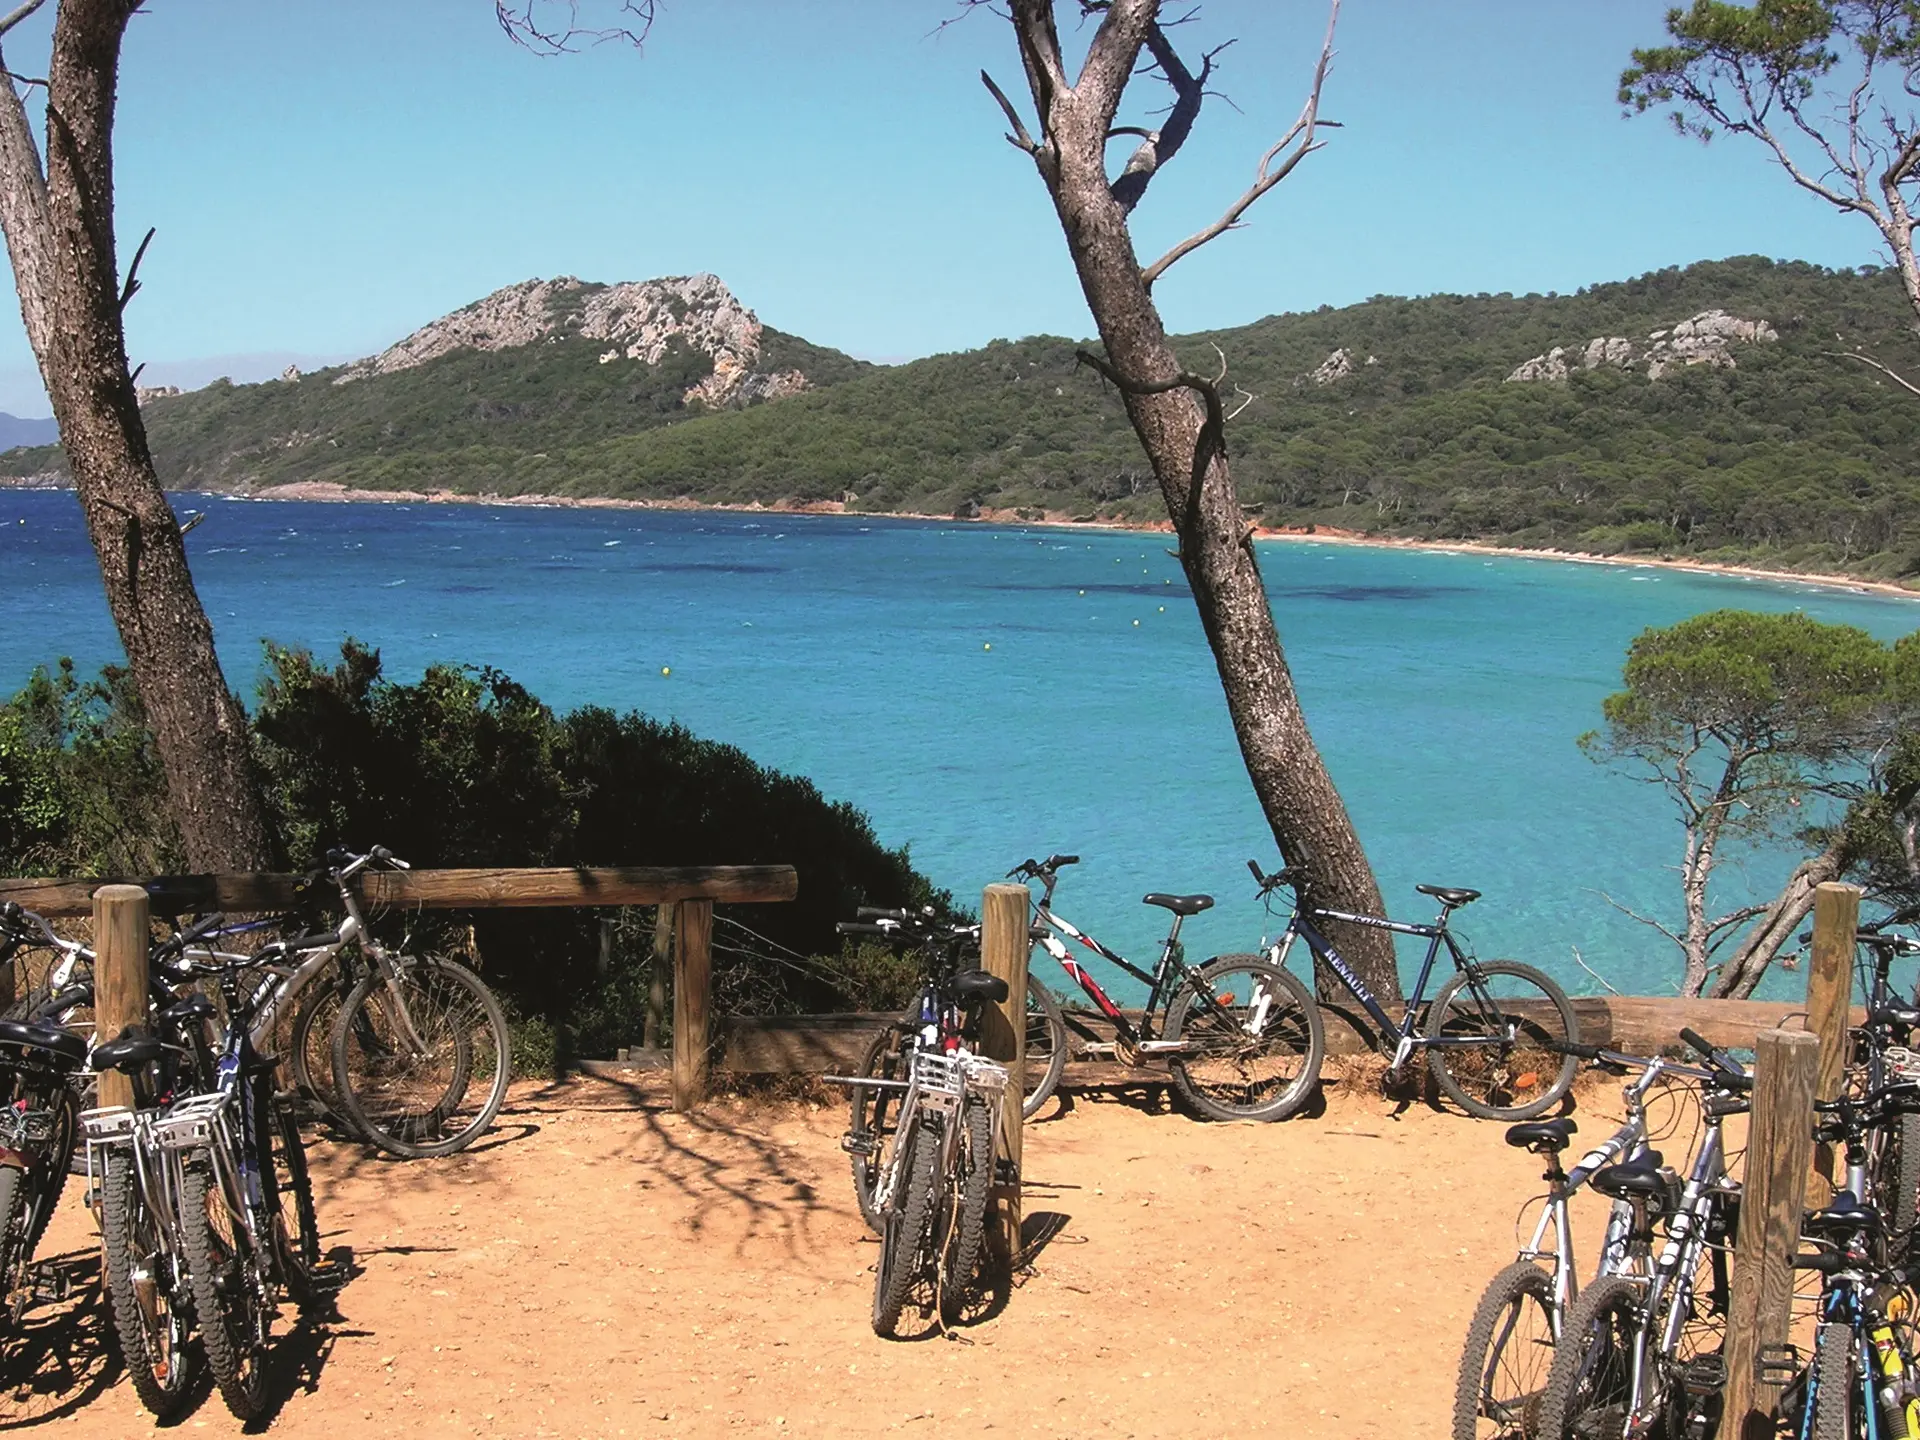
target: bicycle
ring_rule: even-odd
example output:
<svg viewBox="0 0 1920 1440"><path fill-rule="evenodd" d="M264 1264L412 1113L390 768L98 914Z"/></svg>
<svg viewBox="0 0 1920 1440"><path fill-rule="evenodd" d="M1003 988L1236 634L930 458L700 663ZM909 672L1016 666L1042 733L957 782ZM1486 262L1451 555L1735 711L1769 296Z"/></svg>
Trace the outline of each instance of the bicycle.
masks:
<svg viewBox="0 0 1920 1440"><path fill-rule="evenodd" d="M1725 1383L1724 1326L1730 1303L1728 1253L1736 1230L1740 1187L1728 1174L1722 1126L1726 1116L1747 1111L1753 1080L1737 1062L1688 1029L1680 1037L1704 1057L1713 1076L1700 1090L1701 1137L1685 1182L1653 1152L1597 1170L1589 1182L1597 1192L1626 1203L1631 1215L1625 1261L1619 1269L1591 1283L1566 1315L1540 1403L1538 1439L1667 1435L1701 1439L1714 1433ZM1657 1256L1653 1252L1654 1224L1663 1224L1665 1235Z"/></svg>
<svg viewBox="0 0 1920 1440"><path fill-rule="evenodd" d="M1280 940L1263 950L1271 965L1282 972L1296 940L1304 940L1312 956L1334 975L1374 1021L1382 1044L1393 1042L1388 1079L1396 1082L1414 1054L1423 1051L1438 1088L1469 1114L1478 1118L1514 1121L1535 1118L1560 1100L1572 1082L1578 1061L1562 1047L1579 1041L1578 1023L1570 1001L1558 984L1533 967L1509 960L1482 962L1462 947L1449 928L1451 912L1480 898L1480 891L1419 883L1414 889L1439 901L1440 913L1434 923L1423 925L1305 905L1298 891L1302 876L1290 865L1269 876L1251 859L1247 862L1266 903L1281 889L1294 890L1294 906ZM1428 939L1427 950L1399 1023L1394 1022L1368 986L1313 922L1330 921ZM1427 1011L1424 1032L1415 1033L1425 993L1444 945L1457 972L1441 987ZM1308 1088L1316 1081L1320 1054L1316 1049L1312 1071L1301 1079ZM1317 1018L1317 1006L1308 993L1307 1002Z"/></svg>
<svg viewBox="0 0 1920 1440"><path fill-rule="evenodd" d="M917 1006L918 1023L901 1049L904 1076L825 1077L853 1088L854 1124L842 1144L854 1158L856 1192L863 1212L882 1234L871 1319L876 1335L892 1337L913 1292L931 1287L935 1309L944 1324L958 1319L975 1284L983 1256L1004 1096L1010 1077L1005 1067L973 1053L982 1006L1006 999L1006 982L979 969L942 969L933 966ZM895 912L868 923L840 923L841 934L876 933L934 954L951 954L965 944L970 927L939 928ZM894 1130L880 1136L862 1128L862 1097L868 1092L900 1096Z"/></svg>
<svg viewBox="0 0 1920 1440"><path fill-rule="evenodd" d="M0 1020L0 1302L4 1302L8 1326L17 1326L30 1303L39 1295L43 1283L32 1264L33 1256L62 1194L78 1142L78 1111L72 1078L85 1064L87 1045L82 1037L60 1030L14 1020Z"/></svg>
<svg viewBox="0 0 1920 1440"><path fill-rule="evenodd" d="M1083 1054L1113 1054L1133 1065L1146 1058L1165 1058L1175 1091L1195 1113L1218 1120L1280 1120L1296 1112L1308 1099L1322 1059L1325 1040L1317 1008L1299 980L1255 955L1226 955L1197 966L1186 963L1178 941L1183 921L1212 907L1212 896L1148 893L1141 903L1169 910L1173 919L1159 959L1151 971L1134 965L1053 911L1052 900L1059 869L1079 863L1079 856L1055 854L1040 862L1028 859L1009 872L1009 878L1038 881L1043 888L1034 906L1034 936L1115 1029L1113 1041L1088 1040ZM1065 939L1087 948L1147 987L1147 998L1136 1025L1087 970L1069 955ZM1066 1022L1062 1016L1056 1044L1060 1052L1067 1050Z"/></svg>
<svg viewBox="0 0 1920 1440"><path fill-rule="evenodd" d="M1507 1144L1545 1158L1547 1191L1539 1218L1514 1260L1491 1279L1470 1320L1457 1378L1453 1428L1454 1440L1522 1440L1535 1434L1554 1345L1564 1329L1567 1312L1580 1295L1570 1200L1599 1170L1621 1159L1634 1163L1651 1156L1647 1101L1655 1086L1671 1078L1711 1079L1712 1073L1659 1057L1639 1057L1591 1046L1568 1045L1568 1053L1619 1075L1637 1067L1641 1074L1623 1090L1624 1121L1612 1134L1587 1151L1571 1171L1562 1168L1560 1153L1570 1147L1577 1125L1569 1118L1517 1123L1506 1132ZM1594 1279L1618 1272L1626 1266L1632 1221L1631 1206L1616 1197L1611 1203Z"/></svg>

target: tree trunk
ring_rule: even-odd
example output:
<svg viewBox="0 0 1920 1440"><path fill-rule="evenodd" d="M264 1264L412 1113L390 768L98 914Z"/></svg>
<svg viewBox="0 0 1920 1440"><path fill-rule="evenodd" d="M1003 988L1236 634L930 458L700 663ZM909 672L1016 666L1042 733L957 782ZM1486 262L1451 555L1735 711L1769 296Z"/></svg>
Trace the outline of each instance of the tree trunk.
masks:
<svg viewBox="0 0 1920 1440"><path fill-rule="evenodd" d="M1309 733L1284 656L1222 442L1193 392L1184 387L1143 394L1143 387L1170 385L1181 372L1131 242L1126 210L1113 194L1104 168L1107 135L1118 96L1084 95L1056 82L1057 49L1049 0L1022 0L1013 10L1047 143L1034 152L1110 364L1118 376L1129 417L1155 474L1179 540L1179 552L1215 661L1249 776L1283 856L1305 876L1302 893L1308 904L1377 915L1383 910L1379 889L1345 808ZM1382 932L1342 926L1342 952L1383 1001L1401 997L1392 939ZM1129 53L1111 58L1104 72L1125 79L1138 55L1137 39Z"/></svg>
<svg viewBox="0 0 1920 1440"><path fill-rule="evenodd" d="M1847 862L1844 830L1824 851L1802 862L1794 871L1780 893L1754 923L1717 976L1711 992L1713 998L1749 998L1777 953L1790 939L1812 909L1816 886L1840 878Z"/></svg>
<svg viewBox="0 0 1920 1440"><path fill-rule="evenodd" d="M221 675L211 627L191 580L180 529L156 476L126 356L114 238L111 135L121 38L137 0L64 0L57 13L48 83L47 150L44 174L19 94L10 80L0 95L0 210L27 332L35 351L128 663L167 774L171 806L190 865L197 870L267 869L275 859L272 834L250 762L246 716Z"/></svg>

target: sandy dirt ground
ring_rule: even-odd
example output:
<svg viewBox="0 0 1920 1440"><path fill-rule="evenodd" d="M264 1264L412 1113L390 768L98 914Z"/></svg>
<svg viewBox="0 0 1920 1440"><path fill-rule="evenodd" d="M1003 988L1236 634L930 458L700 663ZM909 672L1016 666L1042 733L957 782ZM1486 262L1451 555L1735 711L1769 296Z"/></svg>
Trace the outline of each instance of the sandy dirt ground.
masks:
<svg viewBox="0 0 1920 1440"><path fill-rule="evenodd" d="M868 1328L875 1244L852 1201L837 1107L721 1099L696 1118L671 1114L657 1079L517 1088L496 1132L465 1156L410 1164L369 1159L358 1148L316 1140L312 1149L324 1242L350 1273L332 1316L284 1317L277 1344L274 1434L339 1440L375 1431L412 1436L857 1436L988 1431L1055 1436L1444 1435L1460 1344L1479 1289L1513 1255L1517 1211L1539 1188L1539 1161L1503 1144L1503 1126L1389 1101L1368 1085L1332 1086L1324 1111L1275 1126L1200 1124L1166 1108L1152 1092L1078 1095L1027 1127L1028 1231L1052 1234L997 1313L944 1337L884 1342ZM152 1428L117 1365L96 1280L91 1221L74 1182L43 1248L75 1282L72 1302L39 1307L9 1346L0 1430L115 1439ZM240 1428L211 1394L177 1426L187 1432L237 1433ZM1581 1103L1582 1132L1599 1131L1604 1089Z"/></svg>

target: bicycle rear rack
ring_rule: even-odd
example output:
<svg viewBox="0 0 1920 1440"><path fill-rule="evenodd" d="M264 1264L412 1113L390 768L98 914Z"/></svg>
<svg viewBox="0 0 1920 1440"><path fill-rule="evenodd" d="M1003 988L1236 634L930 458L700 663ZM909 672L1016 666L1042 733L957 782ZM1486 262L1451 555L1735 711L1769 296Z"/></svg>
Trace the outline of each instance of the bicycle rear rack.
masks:
<svg viewBox="0 0 1920 1440"><path fill-rule="evenodd" d="M178 1101L152 1123L153 1135L158 1146L170 1150L188 1150L213 1144L222 1127L229 1098L223 1091L186 1097Z"/></svg>

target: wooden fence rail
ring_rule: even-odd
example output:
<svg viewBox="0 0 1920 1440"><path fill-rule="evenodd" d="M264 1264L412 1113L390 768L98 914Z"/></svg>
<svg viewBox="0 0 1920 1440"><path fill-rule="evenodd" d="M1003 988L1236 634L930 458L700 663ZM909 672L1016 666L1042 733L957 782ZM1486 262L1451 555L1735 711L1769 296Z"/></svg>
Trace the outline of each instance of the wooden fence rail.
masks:
<svg viewBox="0 0 1920 1440"><path fill-rule="evenodd" d="M797 895L797 873L792 866L712 866L698 867L492 868L362 872L355 885L368 904L406 908L449 908L670 906L674 977L673 1104L678 1111L692 1111L706 1096L711 1052L710 973L713 904L790 902ZM143 935L148 910L164 916L219 911L242 913L336 906L338 898L330 886L287 872L167 876L142 880L0 879L0 897L52 918L99 914L103 925L96 980L100 995L146 996L145 947L108 939L129 925ZM112 903L96 913L96 893Z"/></svg>

